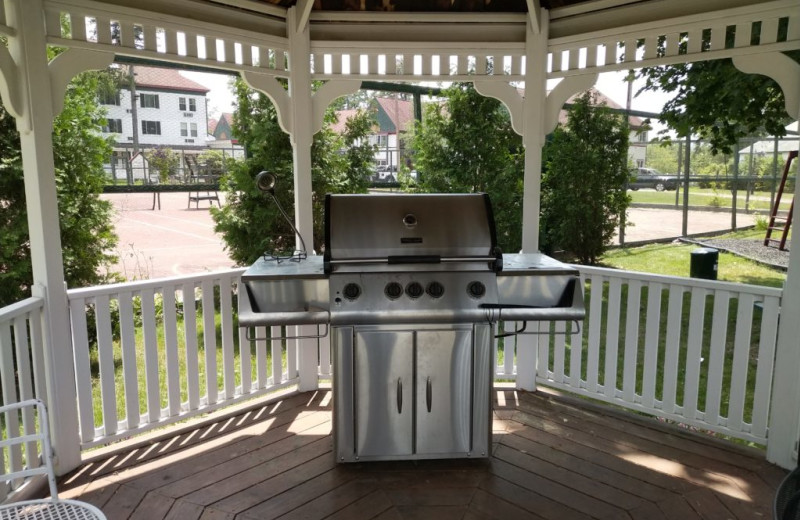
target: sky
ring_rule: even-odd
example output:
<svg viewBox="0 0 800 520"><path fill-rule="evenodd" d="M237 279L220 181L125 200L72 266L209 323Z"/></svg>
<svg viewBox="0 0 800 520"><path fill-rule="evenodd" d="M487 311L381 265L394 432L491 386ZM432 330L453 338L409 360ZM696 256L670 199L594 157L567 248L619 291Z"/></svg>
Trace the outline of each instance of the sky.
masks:
<svg viewBox="0 0 800 520"><path fill-rule="evenodd" d="M182 75L210 89L208 96L208 107L209 117L218 118L222 112L233 112L233 101L234 97L228 84L230 76L223 74L181 71ZM627 93L627 84L624 80L627 71L601 73L595 86L600 91L621 106L625 108ZM662 92L646 92L632 99L632 109L657 113L669 99L668 95ZM656 131L663 127L653 118L652 125ZM634 83L634 95L644 81L640 81Z"/></svg>

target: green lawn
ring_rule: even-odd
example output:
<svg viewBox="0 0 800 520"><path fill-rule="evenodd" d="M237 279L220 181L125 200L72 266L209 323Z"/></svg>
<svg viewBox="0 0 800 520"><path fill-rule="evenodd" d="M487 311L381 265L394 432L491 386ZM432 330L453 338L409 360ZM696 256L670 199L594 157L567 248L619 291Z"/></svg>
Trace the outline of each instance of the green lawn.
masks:
<svg viewBox="0 0 800 520"><path fill-rule="evenodd" d="M726 190L703 189L690 186L689 195L689 206L731 208L733 196L730 191ZM676 191L659 192L647 189L635 191L629 190L633 203L661 204L676 205ZM737 191L737 209L744 210L770 210L770 192L755 192L748 197L744 191ZM793 197L791 193L785 193L781 200L780 209L788 211ZM681 189L678 194L677 204L680 208L683 204L683 193Z"/></svg>
<svg viewBox="0 0 800 520"><path fill-rule="evenodd" d="M629 271L646 272L674 276L689 276L690 264L690 252L698 247L694 244L669 243L667 244L653 244L641 247L613 249L605 253L601 259L601 265ZM720 252L717 280L781 288L786 278L786 274L732 254ZM733 237L746 238L763 238L764 232L759 230L752 230L747 232L728 235L719 238Z"/></svg>

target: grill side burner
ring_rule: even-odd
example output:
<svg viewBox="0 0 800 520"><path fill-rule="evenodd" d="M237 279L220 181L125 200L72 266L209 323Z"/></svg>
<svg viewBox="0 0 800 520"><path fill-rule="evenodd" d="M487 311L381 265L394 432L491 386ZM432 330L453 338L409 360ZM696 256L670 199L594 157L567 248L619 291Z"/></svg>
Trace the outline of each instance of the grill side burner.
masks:
<svg viewBox="0 0 800 520"><path fill-rule="evenodd" d="M488 197L481 194L457 195L428 194L424 195L330 195L326 198L325 255L296 262L277 263L259 259L242 277L247 294L239 298L241 326L293 324L329 324L334 378L334 451L339 462L488 456L491 443L491 402L493 339L498 320L581 320L585 314L578 270L541 255L501 255L497 249L493 216Z"/></svg>

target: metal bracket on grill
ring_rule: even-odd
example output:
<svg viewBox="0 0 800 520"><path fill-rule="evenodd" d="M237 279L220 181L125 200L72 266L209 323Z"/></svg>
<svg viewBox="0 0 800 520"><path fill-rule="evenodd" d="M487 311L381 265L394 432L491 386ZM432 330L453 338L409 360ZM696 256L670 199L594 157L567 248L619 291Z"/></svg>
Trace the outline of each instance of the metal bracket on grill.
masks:
<svg viewBox="0 0 800 520"><path fill-rule="evenodd" d="M577 331L551 332L550 331L544 332L525 332L527 325L527 321L523 321L521 327L513 332L498 334L493 337L497 338L502 338L520 335L551 335L549 334L559 335L564 334L562 335L581 334L580 320L566 320L575 324Z"/></svg>
<svg viewBox="0 0 800 520"><path fill-rule="evenodd" d="M329 332L329 324L327 323L322 324L325 326L324 333L313 335L284 336L278 336L274 337L270 336L259 337L255 336L250 337L250 327L247 327L245 333L246 339L249 341L274 340L295 339L319 339L327 336Z"/></svg>

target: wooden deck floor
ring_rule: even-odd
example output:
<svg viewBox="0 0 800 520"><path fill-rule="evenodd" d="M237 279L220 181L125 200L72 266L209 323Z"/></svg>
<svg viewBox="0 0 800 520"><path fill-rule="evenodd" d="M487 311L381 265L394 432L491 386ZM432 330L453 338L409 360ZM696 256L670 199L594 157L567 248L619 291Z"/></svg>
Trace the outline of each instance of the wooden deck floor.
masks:
<svg viewBox="0 0 800 520"><path fill-rule="evenodd" d="M646 419L588 405L546 392L528 393L509 390L496 391L493 456L487 460L452 460L336 465L332 455L330 391L321 391L296 395L228 419L142 447L95 460L59 482L63 497L84 499L100 507L110 520L131 519L219 520L224 519L368 519L432 518L437 520L495 518L500 519L743 519L771 519L771 499L784 473L753 453Z"/></svg>

